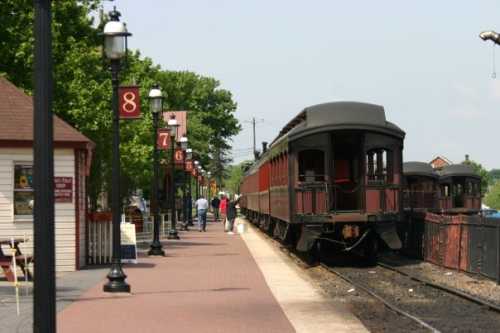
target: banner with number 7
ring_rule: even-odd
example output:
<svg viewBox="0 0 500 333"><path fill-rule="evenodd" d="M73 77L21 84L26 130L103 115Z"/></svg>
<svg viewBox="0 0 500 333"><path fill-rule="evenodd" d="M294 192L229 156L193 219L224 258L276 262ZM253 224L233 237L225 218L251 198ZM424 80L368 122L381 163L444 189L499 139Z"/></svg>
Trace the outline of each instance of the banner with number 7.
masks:
<svg viewBox="0 0 500 333"><path fill-rule="evenodd" d="M163 128L159 129L158 128L157 139L157 148L160 149L168 150L170 145L170 133L169 129Z"/></svg>

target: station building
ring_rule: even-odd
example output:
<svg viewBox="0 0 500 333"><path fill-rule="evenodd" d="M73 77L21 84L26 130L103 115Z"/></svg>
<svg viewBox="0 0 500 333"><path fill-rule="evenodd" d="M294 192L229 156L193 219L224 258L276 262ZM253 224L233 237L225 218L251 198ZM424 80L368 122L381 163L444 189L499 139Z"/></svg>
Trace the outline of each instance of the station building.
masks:
<svg viewBox="0 0 500 333"><path fill-rule="evenodd" d="M33 244L33 189L32 185L33 169L33 98L4 78L0 76L0 238L28 238L28 246ZM60 118L53 116L54 140L55 225L56 241L56 271L74 271L85 265L86 247L86 178L89 174L94 143Z"/></svg>

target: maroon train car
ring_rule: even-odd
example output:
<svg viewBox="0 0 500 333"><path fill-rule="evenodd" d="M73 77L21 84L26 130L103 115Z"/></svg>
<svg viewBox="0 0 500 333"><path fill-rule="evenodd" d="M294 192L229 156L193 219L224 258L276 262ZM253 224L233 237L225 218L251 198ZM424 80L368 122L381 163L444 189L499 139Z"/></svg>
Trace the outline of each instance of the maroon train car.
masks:
<svg viewBox="0 0 500 333"><path fill-rule="evenodd" d="M403 166L404 181L403 200L403 207L405 211L423 212L426 211L450 215L459 214L473 215L479 213L481 208L481 179L479 175L475 173L471 166L463 164L455 164L449 165L436 172L429 164L422 162L405 162Z"/></svg>
<svg viewBox="0 0 500 333"><path fill-rule="evenodd" d="M243 212L251 220L276 237L295 246L300 251L312 251L325 241L344 251L361 249L370 257L376 256L379 237L391 248L400 248L401 243L395 230L395 222L401 219L402 154L405 132L386 119L384 108L378 105L355 102L334 102L312 106L305 109L285 126L270 146L247 172L242 180L241 189L242 198L240 203Z"/></svg>

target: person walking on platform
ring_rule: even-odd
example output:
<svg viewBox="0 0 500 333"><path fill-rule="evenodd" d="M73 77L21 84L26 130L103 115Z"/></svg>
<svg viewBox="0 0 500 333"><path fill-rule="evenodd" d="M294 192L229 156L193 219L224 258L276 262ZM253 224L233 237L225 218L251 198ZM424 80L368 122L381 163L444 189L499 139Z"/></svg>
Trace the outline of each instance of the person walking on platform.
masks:
<svg viewBox="0 0 500 333"><path fill-rule="evenodd" d="M216 196L212 199L211 204L212 208L213 207L214 216L214 220L217 222L219 219L219 211L220 199Z"/></svg>
<svg viewBox="0 0 500 333"><path fill-rule="evenodd" d="M229 202L227 209L227 230L226 230L228 234L234 234L233 230L234 226L234 223L237 216L237 209L236 207L238 203L239 199L235 195L235 198Z"/></svg>
<svg viewBox="0 0 500 333"><path fill-rule="evenodd" d="M220 203L219 206L220 215L222 223L224 223L225 225L226 221L227 209L228 201L227 197L223 194L221 197Z"/></svg>
<svg viewBox="0 0 500 333"><path fill-rule="evenodd" d="M206 232L207 213L209 206L208 202L202 195L195 203L195 205L197 209L198 221L199 231L202 232Z"/></svg>

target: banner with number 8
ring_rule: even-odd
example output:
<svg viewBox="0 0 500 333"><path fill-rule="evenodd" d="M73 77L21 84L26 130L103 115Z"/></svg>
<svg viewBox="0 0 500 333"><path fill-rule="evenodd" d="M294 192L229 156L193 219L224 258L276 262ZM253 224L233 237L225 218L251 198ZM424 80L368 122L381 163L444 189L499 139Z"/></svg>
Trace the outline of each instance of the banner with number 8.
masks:
<svg viewBox="0 0 500 333"><path fill-rule="evenodd" d="M119 89L119 105L120 119L136 119L141 117L140 100L139 86L120 86Z"/></svg>

